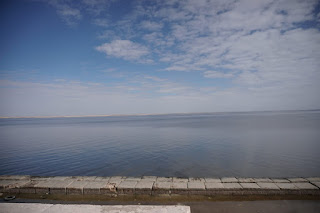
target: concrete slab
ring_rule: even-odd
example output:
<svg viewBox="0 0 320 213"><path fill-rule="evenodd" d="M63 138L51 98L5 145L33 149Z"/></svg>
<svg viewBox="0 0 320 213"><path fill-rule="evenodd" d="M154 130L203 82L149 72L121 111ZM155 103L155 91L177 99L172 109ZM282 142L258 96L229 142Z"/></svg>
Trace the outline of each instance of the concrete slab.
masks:
<svg viewBox="0 0 320 213"><path fill-rule="evenodd" d="M97 212L101 212L101 208L100 206L86 205L81 204L79 205L67 205L59 204L55 204L50 207L51 208L46 209L43 213L55 213L59 212L64 213L73 213L77 212L78 213Z"/></svg>
<svg viewBox="0 0 320 213"><path fill-rule="evenodd" d="M203 178L189 178L188 181L191 182L205 182L205 179Z"/></svg>
<svg viewBox="0 0 320 213"><path fill-rule="evenodd" d="M221 177L221 182L225 183L238 182L237 178L233 177L223 177L222 179Z"/></svg>
<svg viewBox="0 0 320 213"><path fill-rule="evenodd" d="M26 180L20 179L22 180L17 180L11 179L13 180L0 180L0 192L7 192L18 193L20 192L19 188L31 182L31 181L27 179Z"/></svg>
<svg viewBox="0 0 320 213"><path fill-rule="evenodd" d="M110 183L116 181L121 181L126 177L118 176L114 176L110 177L109 181Z"/></svg>
<svg viewBox="0 0 320 213"><path fill-rule="evenodd" d="M306 178L308 181L313 182L320 182L320 177L309 177L311 178Z"/></svg>
<svg viewBox="0 0 320 213"><path fill-rule="evenodd" d="M29 175L0 175L0 180L26 180L30 179L31 176Z"/></svg>
<svg viewBox="0 0 320 213"><path fill-rule="evenodd" d="M35 187L40 188L61 188L61 187L65 188L74 181L72 180L60 180L62 181L56 180L50 180L46 181L42 181L35 185Z"/></svg>
<svg viewBox="0 0 320 213"><path fill-rule="evenodd" d="M94 176L74 176L73 178L77 180L78 181L93 181L98 177Z"/></svg>
<svg viewBox="0 0 320 213"><path fill-rule="evenodd" d="M275 183L280 189L291 190L296 190L299 188L296 186L292 183Z"/></svg>
<svg viewBox="0 0 320 213"><path fill-rule="evenodd" d="M173 182L158 182L158 181L154 183L153 188L156 189L171 189Z"/></svg>
<svg viewBox="0 0 320 213"><path fill-rule="evenodd" d="M289 180L284 178L276 179L272 178L272 181L276 183L290 183L290 181Z"/></svg>
<svg viewBox="0 0 320 213"><path fill-rule="evenodd" d="M110 179L110 177L97 176L94 180L95 181L99 181L108 182Z"/></svg>
<svg viewBox="0 0 320 213"><path fill-rule="evenodd" d="M154 181L141 181L137 183L135 187L137 189L143 189L152 190L154 183Z"/></svg>
<svg viewBox="0 0 320 213"><path fill-rule="evenodd" d="M260 187L262 189L269 189L276 190L280 190L280 189L275 183L263 182L257 182L257 183Z"/></svg>
<svg viewBox="0 0 320 213"><path fill-rule="evenodd" d="M102 211L100 212L113 213L170 213L191 213L190 207L188 206L177 205L173 206L161 206L141 205L134 205L128 206L130 205L126 206L102 206Z"/></svg>
<svg viewBox="0 0 320 213"><path fill-rule="evenodd" d="M23 213L74 213L74 212L81 213L95 212L114 213L163 213L167 212L178 213L190 213L191 211L189 206L177 206L179 205L164 206L156 205L158 206L146 205L90 205L82 204L78 205L64 204L42 204L36 203L38 204L32 203L0 203L0 212Z"/></svg>
<svg viewBox="0 0 320 213"><path fill-rule="evenodd" d="M141 180L154 181L158 180L157 179L157 176L143 176Z"/></svg>
<svg viewBox="0 0 320 213"><path fill-rule="evenodd" d="M237 178L239 182L246 183L253 183L256 181L252 178Z"/></svg>
<svg viewBox="0 0 320 213"><path fill-rule="evenodd" d="M30 180L17 180L14 179L10 180L0 180L0 189L3 188L13 188L21 186L26 184L30 182Z"/></svg>
<svg viewBox="0 0 320 213"><path fill-rule="evenodd" d="M206 189L208 190L223 189L224 187L222 183L218 182L206 182L205 185Z"/></svg>
<svg viewBox="0 0 320 213"><path fill-rule="evenodd" d="M170 182L171 181L172 183L173 179L172 177L158 177L156 181L159 182Z"/></svg>
<svg viewBox="0 0 320 213"><path fill-rule="evenodd" d="M221 179L217 178L205 178L205 182L212 183L221 183Z"/></svg>
<svg viewBox="0 0 320 213"><path fill-rule="evenodd" d="M186 182L173 182L171 190L171 195L176 195L174 194L183 195L187 195L189 192L188 187L188 183Z"/></svg>
<svg viewBox="0 0 320 213"><path fill-rule="evenodd" d="M97 189L102 188L107 186L108 182L104 181L88 181L88 184L83 187L85 189L90 189L88 188Z"/></svg>
<svg viewBox="0 0 320 213"><path fill-rule="evenodd" d="M109 195L112 194L116 194L117 192L117 187L115 183L107 183L106 185L100 188L100 193L103 194Z"/></svg>
<svg viewBox="0 0 320 213"><path fill-rule="evenodd" d="M123 180L117 179L111 180L111 178L108 182L108 184L115 185L113 186L118 187Z"/></svg>
<svg viewBox="0 0 320 213"><path fill-rule="evenodd" d="M138 182L136 181L128 181L124 180L126 181L122 181L117 188L120 189L134 189Z"/></svg>
<svg viewBox="0 0 320 213"><path fill-rule="evenodd" d="M73 182L66 187L67 194L76 194L80 195L83 194L83 190L84 186L88 184L90 182L88 181L75 181Z"/></svg>
<svg viewBox="0 0 320 213"><path fill-rule="evenodd" d="M123 179L126 181L137 181L137 182L141 180L141 178L137 177L127 177Z"/></svg>
<svg viewBox="0 0 320 213"><path fill-rule="evenodd" d="M152 193L154 195L160 195L158 194L165 195L169 195L171 192L172 182L155 182L153 186Z"/></svg>
<svg viewBox="0 0 320 213"><path fill-rule="evenodd" d="M181 178L173 177L173 182L180 182L187 183L189 180L186 178Z"/></svg>
<svg viewBox="0 0 320 213"><path fill-rule="evenodd" d="M293 184L298 187L300 189L314 189L318 190L318 187L315 186L310 183L306 182L300 182L298 183L299 182Z"/></svg>
<svg viewBox="0 0 320 213"><path fill-rule="evenodd" d="M47 204L29 203L0 203L0 213L38 213L42 213L46 211L48 209L54 205L52 204Z"/></svg>
<svg viewBox="0 0 320 213"><path fill-rule="evenodd" d="M68 180L74 178L71 176L53 176L55 177L50 177L50 180L59 181Z"/></svg>
<svg viewBox="0 0 320 213"><path fill-rule="evenodd" d="M32 180L26 184L23 185L19 187L19 193L23 193L34 194L36 193L35 187L33 187L41 181L33 180Z"/></svg>
<svg viewBox="0 0 320 213"><path fill-rule="evenodd" d="M0 180L0 188L8 187L10 185L15 183L17 181L15 180L8 180L2 179L4 180Z"/></svg>
<svg viewBox="0 0 320 213"><path fill-rule="evenodd" d="M289 178L287 179L291 182L307 182L309 181L303 178Z"/></svg>
<svg viewBox="0 0 320 213"><path fill-rule="evenodd" d="M66 180L54 180L42 181L37 184L34 186L36 191L36 193L49 193L50 191L50 194L66 194L66 187L74 181L75 180L68 179L64 179Z"/></svg>
<svg viewBox="0 0 320 213"><path fill-rule="evenodd" d="M155 182L156 181L152 181L142 180L143 181L139 181L135 187L135 194L140 195L151 195L152 193L152 189Z"/></svg>
<svg viewBox="0 0 320 213"><path fill-rule="evenodd" d="M225 189L242 189L242 186L238 183L222 183Z"/></svg>
<svg viewBox="0 0 320 213"><path fill-rule="evenodd" d="M193 182L188 182L187 185L188 189L195 190L205 190L205 186L204 182L196 181L191 181Z"/></svg>
<svg viewBox="0 0 320 213"><path fill-rule="evenodd" d="M259 185L258 185L255 183L240 183L240 185L241 185L243 189L260 189Z"/></svg>
<svg viewBox="0 0 320 213"><path fill-rule="evenodd" d="M32 176L30 179L33 181L46 181L52 179L52 177L44 177Z"/></svg>
<svg viewBox="0 0 320 213"><path fill-rule="evenodd" d="M320 182L313 182L312 184L316 185L319 189L320 187Z"/></svg>
<svg viewBox="0 0 320 213"><path fill-rule="evenodd" d="M254 181L257 182L267 182L269 183L273 182L270 178L254 178Z"/></svg>
<svg viewBox="0 0 320 213"><path fill-rule="evenodd" d="M186 182L173 182L172 185L172 189L178 189L187 190L188 188L188 183Z"/></svg>
<svg viewBox="0 0 320 213"><path fill-rule="evenodd" d="M89 181L88 184L83 187L83 194L99 194L101 193L100 189L102 188L106 188L107 186L107 182L105 181Z"/></svg>

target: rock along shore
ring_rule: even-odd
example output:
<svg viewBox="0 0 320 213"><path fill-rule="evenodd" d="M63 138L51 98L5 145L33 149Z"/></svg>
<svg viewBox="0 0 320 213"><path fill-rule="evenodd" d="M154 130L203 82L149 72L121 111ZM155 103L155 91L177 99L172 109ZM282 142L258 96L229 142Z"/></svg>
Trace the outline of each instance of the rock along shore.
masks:
<svg viewBox="0 0 320 213"><path fill-rule="evenodd" d="M320 177L302 178L283 178L279 179L269 178L238 178L234 177L214 178L188 178L166 177L145 176L140 178L134 177L122 177L118 176L110 177L84 176L67 176L45 177L32 176L2 175L0 178L0 192L5 193L36 194L52 194L75 195L104 195L108 196L127 195L191 195L204 195L208 196L221 195L313 195L320 196Z"/></svg>

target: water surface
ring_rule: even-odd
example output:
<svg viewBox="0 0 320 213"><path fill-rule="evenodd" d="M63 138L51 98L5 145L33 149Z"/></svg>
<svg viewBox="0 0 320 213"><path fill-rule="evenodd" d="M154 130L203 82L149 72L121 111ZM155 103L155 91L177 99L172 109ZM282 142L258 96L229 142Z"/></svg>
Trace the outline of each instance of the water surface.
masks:
<svg viewBox="0 0 320 213"><path fill-rule="evenodd" d="M107 176L118 175L131 176L154 175L158 176L219 177L226 176L249 177L281 177L290 176L295 177L320 176L320 111L292 111L288 112L230 113L215 113L172 115L97 117L69 118L38 118L0 119L0 174L57 175L92 175Z"/></svg>

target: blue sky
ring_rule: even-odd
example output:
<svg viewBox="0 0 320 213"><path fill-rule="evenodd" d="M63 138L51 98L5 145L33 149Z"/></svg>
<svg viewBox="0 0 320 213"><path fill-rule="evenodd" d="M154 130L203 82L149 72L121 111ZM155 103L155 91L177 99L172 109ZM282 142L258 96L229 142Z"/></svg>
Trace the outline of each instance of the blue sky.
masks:
<svg viewBox="0 0 320 213"><path fill-rule="evenodd" d="M271 110L314 109L320 108L319 84L320 80L320 4L314 0L297 1L291 0L236 1L232 0L187 0L183 1L169 0L78 0L12 0L0 2L0 24L1 29L0 50L0 116L86 115L114 114L197 112Z"/></svg>

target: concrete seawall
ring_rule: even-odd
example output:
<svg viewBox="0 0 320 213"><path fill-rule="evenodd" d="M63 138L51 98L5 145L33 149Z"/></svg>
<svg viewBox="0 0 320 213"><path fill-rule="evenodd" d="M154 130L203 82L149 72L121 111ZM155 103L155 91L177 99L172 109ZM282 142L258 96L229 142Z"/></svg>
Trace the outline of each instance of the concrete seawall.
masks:
<svg viewBox="0 0 320 213"><path fill-rule="evenodd" d="M207 196L222 195L311 195L320 196L320 177L302 178L283 178L279 179L267 178L238 178L234 177L216 178L185 178L145 176L140 178L132 177L108 177L86 176L66 176L46 177L24 176L6 176L0 176L0 193L31 194L52 194L75 195L103 195L107 196L130 195L148 195L152 196L163 195L203 195Z"/></svg>

